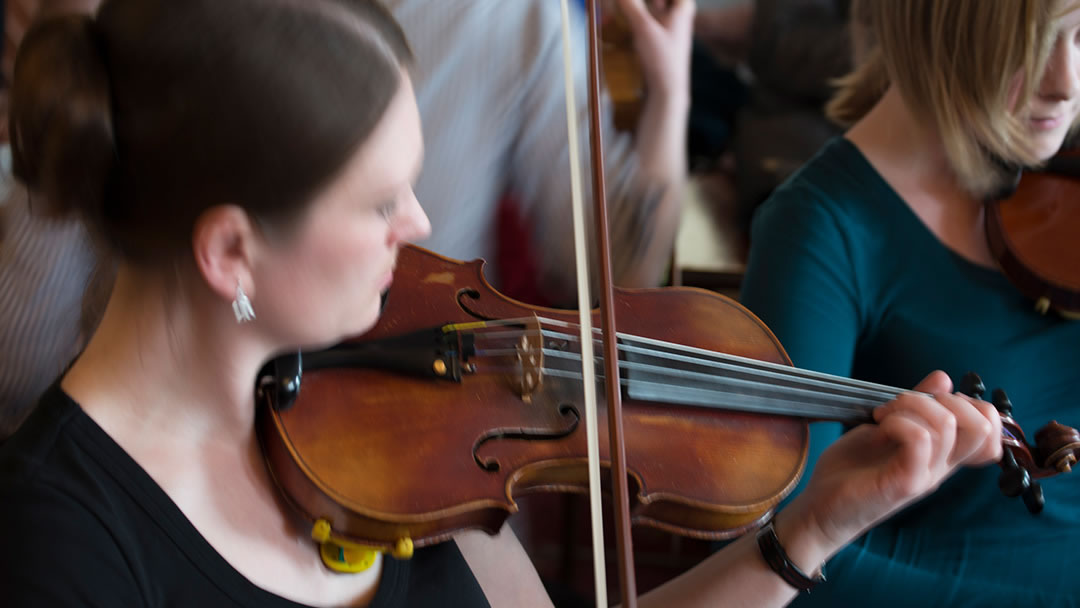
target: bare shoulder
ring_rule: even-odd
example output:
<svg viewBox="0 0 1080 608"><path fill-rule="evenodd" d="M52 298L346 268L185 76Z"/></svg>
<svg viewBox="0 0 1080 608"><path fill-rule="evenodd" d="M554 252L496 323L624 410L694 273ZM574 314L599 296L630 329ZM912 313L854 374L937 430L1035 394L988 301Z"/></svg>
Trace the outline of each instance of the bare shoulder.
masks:
<svg viewBox="0 0 1080 608"><path fill-rule="evenodd" d="M459 534L455 538L458 546L493 608L508 607L552 607L551 602L529 557L509 526L504 525L499 534L492 536L480 531L470 531Z"/></svg>

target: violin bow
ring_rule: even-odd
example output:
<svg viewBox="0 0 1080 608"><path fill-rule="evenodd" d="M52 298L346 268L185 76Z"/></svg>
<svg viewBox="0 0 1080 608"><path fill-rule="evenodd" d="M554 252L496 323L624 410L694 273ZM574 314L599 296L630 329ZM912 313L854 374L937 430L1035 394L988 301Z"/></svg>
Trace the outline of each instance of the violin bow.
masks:
<svg viewBox="0 0 1080 608"><path fill-rule="evenodd" d="M607 412L609 431L613 505L615 509L615 533L622 604L625 608L637 608L637 595L633 562L618 360L604 170L600 93L599 10L597 0L586 0L589 68L588 86L591 162L595 227L598 247L599 279L599 294ZM595 373L588 274L578 154L578 145L568 0L562 0L563 44L575 243L575 254L580 322L589 471L589 488L597 608L607 607L605 564L601 512Z"/></svg>

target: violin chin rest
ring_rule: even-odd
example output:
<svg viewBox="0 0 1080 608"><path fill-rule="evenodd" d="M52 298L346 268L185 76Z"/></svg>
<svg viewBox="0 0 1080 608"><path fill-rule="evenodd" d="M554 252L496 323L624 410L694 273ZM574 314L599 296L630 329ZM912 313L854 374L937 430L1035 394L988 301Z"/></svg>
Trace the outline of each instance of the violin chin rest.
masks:
<svg viewBox="0 0 1080 608"><path fill-rule="evenodd" d="M302 372L302 358L301 351L295 353L279 356L267 363L260 372L256 392L259 399L269 396L272 407L278 411L287 411L295 402L300 392ZM266 395L268 390L270 394Z"/></svg>

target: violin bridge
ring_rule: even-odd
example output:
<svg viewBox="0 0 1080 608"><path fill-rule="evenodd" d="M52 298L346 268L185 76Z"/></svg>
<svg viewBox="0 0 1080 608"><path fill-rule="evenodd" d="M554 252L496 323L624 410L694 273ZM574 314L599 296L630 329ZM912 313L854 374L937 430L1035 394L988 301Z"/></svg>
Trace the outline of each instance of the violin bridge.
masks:
<svg viewBox="0 0 1080 608"><path fill-rule="evenodd" d="M542 381L543 373L543 338L539 319L534 316L526 326L518 340L515 349L519 376L516 383L523 401L531 403L531 396L539 387Z"/></svg>

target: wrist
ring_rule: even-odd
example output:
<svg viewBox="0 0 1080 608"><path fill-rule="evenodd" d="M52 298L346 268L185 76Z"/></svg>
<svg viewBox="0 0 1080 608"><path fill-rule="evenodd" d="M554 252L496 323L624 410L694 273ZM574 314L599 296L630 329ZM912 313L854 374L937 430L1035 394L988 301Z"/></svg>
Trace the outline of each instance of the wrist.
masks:
<svg viewBox="0 0 1080 608"><path fill-rule="evenodd" d="M802 592L809 592L820 583L825 581L824 564L819 567L818 571L809 574L799 567L786 552L775 531L774 521L770 521L758 531L755 538L762 558L776 576L794 590Z"/></svg>
<svg viewBox="0 0 1080 608"><path fill-rule="evenodd" d="M804 508L798 498L772 519L776 535L791 561L795 565L810 577L817 575L823 565L840 547L835 545L822 531L817 519L810 510Z"/></svg>
<svg viewBox="0 0 1080 608"><path fill-rule="evenodd" d="M690 84L688 80L679 79L673 80L669 78L647 78L645 84L646 90L646 103L652 103L675 116L679 116L688 113L691 101Z"/></svg>

